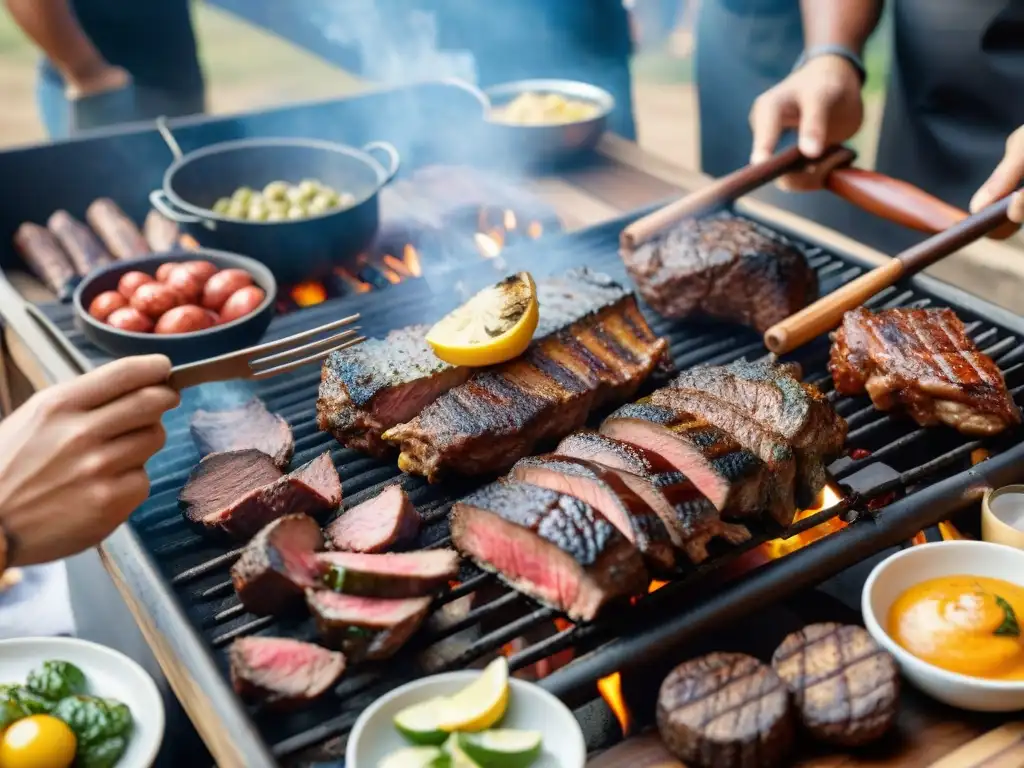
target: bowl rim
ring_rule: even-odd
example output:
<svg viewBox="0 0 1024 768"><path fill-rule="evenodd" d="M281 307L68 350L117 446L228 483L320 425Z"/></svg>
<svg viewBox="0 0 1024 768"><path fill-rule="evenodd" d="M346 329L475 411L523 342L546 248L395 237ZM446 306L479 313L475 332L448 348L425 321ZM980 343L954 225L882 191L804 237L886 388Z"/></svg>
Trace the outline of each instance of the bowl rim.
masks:
<svg viewBox="0 0 1024 768"><path fill-rule="evenodd" d="M878 620L872 606L871 596L873 589L893 563L905 558L933 556L928 554L941 548L988 549L995 547L1011 552L1024 563L1024 550L992 542L972 540L954 540L950 541L933 542L906 548L889 556L874 566L866 580L862 590L861 601L862 618L871 635L904 666L908 667L915 673L955 685L972 687L993 692L1024 692L1024 681L994 680L949 671L917 657L898 644ZM1024 579L1019 586L1024 587Z"/></svg>
<svg viewBox="0 0 1024 768"><path fill-rule="evenodd" d="M488 124L526 130L531 129L547 129L586 125L606 119L616 106L615 98L610 92L594 84L577 80L552 78L554 79L528 79L505 82L481 89L488 104L483 118ZM582 120L536 125L525 125L492 119L490 115L493 97L513 96L529 92L554 93L590 102L599 107L598 112L590 117Z"/></svg>
<svg viewBox="0 0 1024 768"><path fill-rule="evenodd" d="M101 332L111 332L128 338L142 340L164 339L175 340L187 338L202 339L231 328L238 327L264 311L276 302L278 287L272 272L266 265L250 257L226 251L206 248L200 248L195 250L179 249L138 257L133 259L113 262L91 272L77 285L71 299L77 316ZM251 273L256 272L271 286L261 304L249 313L225 324L187 333L163 334L145 333L123 330L99 321L90 315L82 299L85 289L101 276L122 269L126 271L143 271L137 269L137 262L160 259L183 262L203 260L204 254L238 260L244 265L230 268L242 268Z"/></svg>
<svg viewBox="0 0 1024 768"><path fill-rule="evenodd" d="M352 727L346 748L345 763L355 766L356 748L369 722L392 700L407 693L437 682L466 680L471 681L479 677L481 670L460 670L431 675L411 681L392 690L377 699L362 711ZM521 688L539 696L549 709L562 710L574 724L573 734L586 761L587 752L586 744L581 727L569 707L542 686L509 676L509 684L512 689Z"/></svg>

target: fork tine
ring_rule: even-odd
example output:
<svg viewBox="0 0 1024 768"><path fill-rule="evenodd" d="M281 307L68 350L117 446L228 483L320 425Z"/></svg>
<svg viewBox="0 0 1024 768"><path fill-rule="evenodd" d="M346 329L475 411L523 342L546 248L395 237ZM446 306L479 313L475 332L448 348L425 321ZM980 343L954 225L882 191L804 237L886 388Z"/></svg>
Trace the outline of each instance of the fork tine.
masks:
<svg viewBox="0 0 1024 768"><path fill-rule="evenodd" d="M259 368L265 368L286 362L293 358L310 354L321 349L339 344L343 341L358 335L359 325L337 334L300 346L271 355L250 360L248 365L255 371Z"/></svg>
<svg viewBox="0 0 1024 768"><path fill-rule="evenodd" d="M245 349L235 354L250 359L255 357L264 356L293 347L300 342L304 342L321 334L355 322L360 319L360 314L357 313L309 330L303 331L281 339Z"/></svg>
<svg viewBox="0 0 1024 768"><path fill-rule="evenodd" d="M261 369L257 372L253 373L250 378L254 380L261 380L289 372L303 366L317 362L327 357L330 353L346 349L366 341L366 337L358 337L358 338L332 348L316 353L304 358L282 365L266 369Z"/></svg>

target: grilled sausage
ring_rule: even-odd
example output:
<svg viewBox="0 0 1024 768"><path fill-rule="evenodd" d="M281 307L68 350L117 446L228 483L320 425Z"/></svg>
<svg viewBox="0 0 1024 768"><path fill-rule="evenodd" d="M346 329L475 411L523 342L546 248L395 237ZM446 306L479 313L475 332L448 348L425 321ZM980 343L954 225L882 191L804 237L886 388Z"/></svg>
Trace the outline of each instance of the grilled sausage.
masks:
<svg viewBox="0 0 1024 768"><path fill-rule="evenodd" d="M89 228L74 218L66 211L58 210L49 217L48 228L61 245L80 276L85 276L95 268L112 262L112 258L100 243Z"/></svg>
<svg viewBox="0 0 1024 768"><path fill-rule="evenodd" d="M45 228L32 223L23 223L17 230L13 239L14 246L28 267L47 287L62 299L71 294L76 277L76 272L71 262L52 233Z"/></svg>
<svg viewBox="0 0 1024 768"><path fill-rule="evenodd" d="M155 210L151 210L147 215L143 227L144 237L152 253L161 253L173 250L178 243L180 231L178 225Z"/></svg>
<svg viewBox="0 0 1024 768"><path fill-rule="evenodd" d="M252 278L245 270L234 268L220 271L209 278L205 285L202 300L202 305L219 313L227 300L238 290L252 284Z"/></svg>
<svg viewBox="0 0 1024 768"><path fill-rule="evenodd" d="M255 310L263 301L266 295L264 291L257 286L246 286L233 293L223 305L219 314L221 322L226 323L249 314Z"/></svg>
<svg viewBox="0 0 1024 768"><path fill-rule="evenodd" d="M150 252L149 246L132 220L109 198L101 198L91 203L86 212L86 220L106 246L109 252L117 259L128 259L146 255Z"/></svg>
<svg viewBox="0 0 1024 768"><path fill-rule="evenodd" d="M145 284L153 282L153 278L147 274L137 270L133 270L124 273L119 280L117 289L125 298L130 300L139 287Z"/></svg>

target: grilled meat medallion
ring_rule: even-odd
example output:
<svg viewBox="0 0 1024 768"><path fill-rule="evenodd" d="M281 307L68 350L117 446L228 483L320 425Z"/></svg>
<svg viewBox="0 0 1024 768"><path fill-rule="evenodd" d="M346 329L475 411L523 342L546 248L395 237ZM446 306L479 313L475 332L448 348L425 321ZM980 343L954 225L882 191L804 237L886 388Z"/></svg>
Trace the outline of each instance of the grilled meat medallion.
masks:
<svg viewBox="0 0 1024 768"><path fill-rule="evenodd" d="M269 455L280 470L286 470L294 452L294 438L288 422L281 416L270 413L260 398L253 398L239 408L216 411L196 410L190 420L190 431L201 457L217 452L251 449L259 450Z"/></svg>
<svg viewBox="0 0 1024 768"><path fill-rule="evenodd" d="M319 636L326 645L343 650L351 660L381 660L393 656L419 628L429 611L431 598L384 599L342 594L327 590L308 590L307 605L314 618Z"/></svg>
<svg viewBox="0 0 1024 768"><path fill-rule="evenodd" d="M268 708L278 710L294 709L324 694L335 683L345 670L346 660L341 653L330 651L314 644L286 638L253 636L236 639L229 650L230 674L234 690L247 701L264 703Z"/></svg>
<svg viewBox="0 0 1024 768"><path fill-rule="evenodd" d="M639 554L624 536L591 506L578 499L547 489L514 481L505 481L486 486L454 505L450 518L453 543L459 551L473 559L480 567L497 573L514 588L566 613L573 620L591 621L606 604L615 598L641 594L648 584L648 577Z"/></svg>
<svg viewBox="0 0 1024 768"><path fill-rule="evenodd" d="M640 294L662 317L683 318L699 313L747 325L760 333L814 301L818 294L818 280L802 252L786 239L761 226L726 212L684 221L669 231L623 256L624 263Z"/></svg>
<svg viewBox="0 0 1024 768"><path fill-rule="evenodd" d="M386 554L367 554L347 552L324 552L314 556L316 563L324 573L326 583L336 591L346 594L383 598L404 598L429 596L458 576L459 560L457 554L448 548L414 552Z"/></svg>
<svg viewBox="0 0 1024 768"><path fill-rule="evenodd" d="M401 485L395 482L375 496L346 511L327 525L324 532L332 548L336 550L366 553L382 553L394 546L408 543L418 535L422 522L421 517Z"/></svg>
<svg viewBox="0 0 1024 768"><path fill-rule="evenodd" d="M992 359L978 350L961 321L950 308L924 309L896 308L873 313L862 307L845 314L841 327L834 333L829 365L837 392L847 395L868 394L876 408L885 411L902 408L921 426L948 425L967 435L984 436L996 434L1021 422L1021 413L1007 390L1002 374Z"/></svg>

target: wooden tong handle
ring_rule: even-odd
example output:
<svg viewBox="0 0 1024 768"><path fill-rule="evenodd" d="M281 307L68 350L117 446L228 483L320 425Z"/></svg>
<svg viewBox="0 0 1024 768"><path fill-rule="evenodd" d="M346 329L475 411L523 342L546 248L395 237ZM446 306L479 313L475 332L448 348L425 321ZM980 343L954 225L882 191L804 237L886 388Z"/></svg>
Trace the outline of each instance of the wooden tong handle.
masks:
<svg viewBox="0 0 1024 768"><path fill-rule="evenodd" d="M864 274L768 329L763 337L769 351L782 355L833 329L840 323L845 312L862 304L878 292L892 285L905 276L913 274L921 270L1005 224L1010 198L1006 197L947 229L904 251L888 262Z"/></svg>

